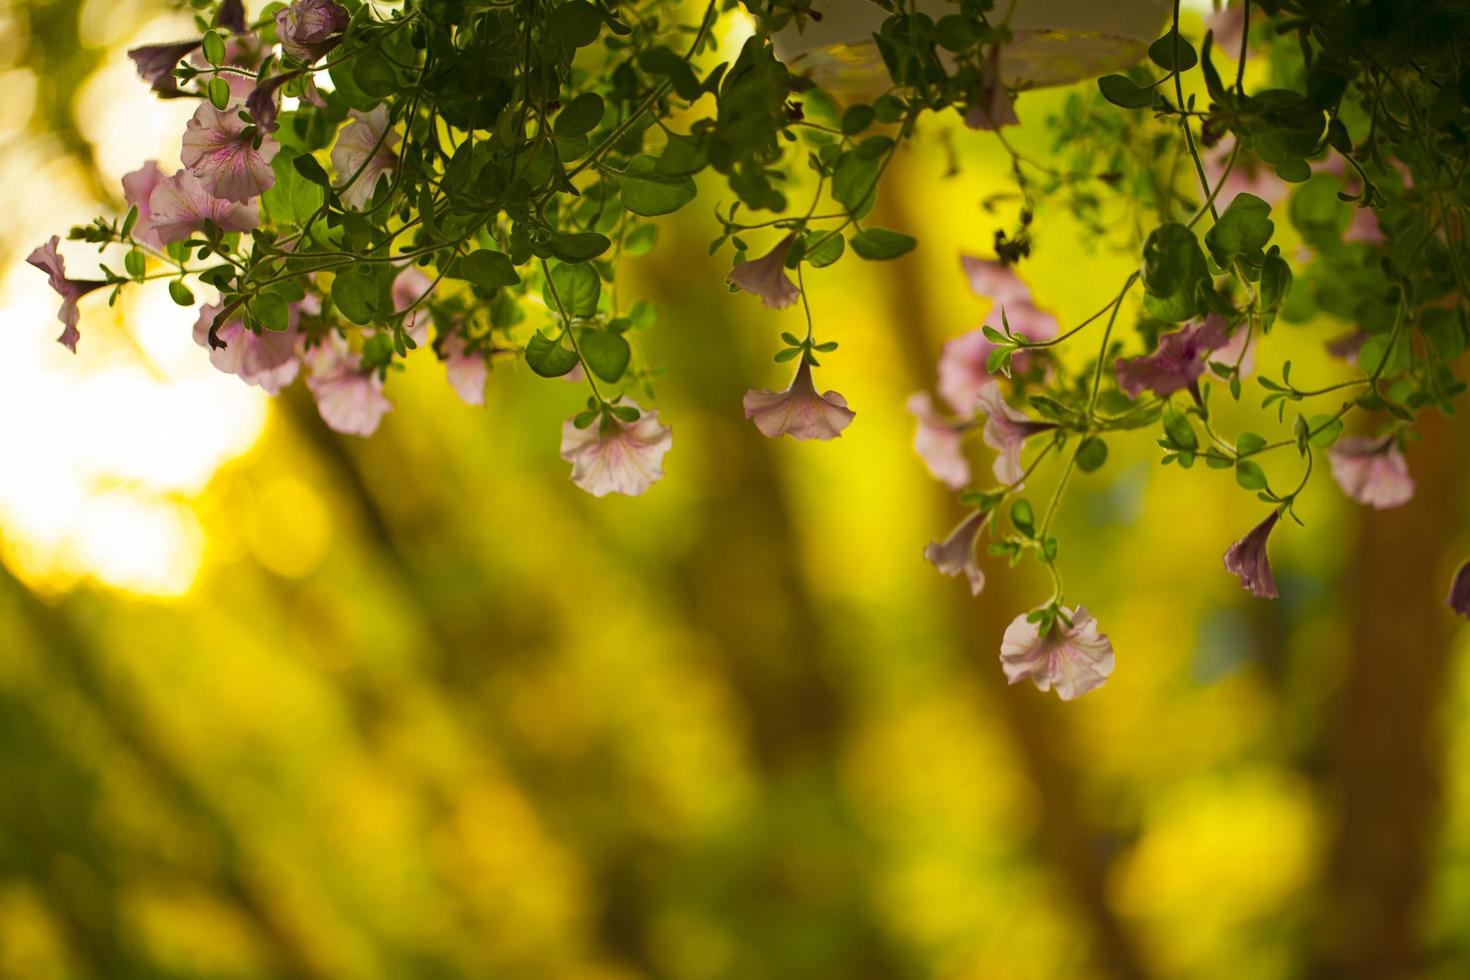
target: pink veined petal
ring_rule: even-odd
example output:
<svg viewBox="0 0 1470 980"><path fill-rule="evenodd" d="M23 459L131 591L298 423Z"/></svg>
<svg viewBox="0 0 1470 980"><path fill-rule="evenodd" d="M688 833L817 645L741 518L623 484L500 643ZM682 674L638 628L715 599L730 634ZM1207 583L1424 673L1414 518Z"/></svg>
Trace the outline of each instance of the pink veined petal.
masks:
<svg viewBox="0 0 1470 980"><path fill-rule="evenodd" d="M1358 503L1378 509L1386 509L1401 506L1413 498L1415 486L1402 453L1392 439L1374 439L1363 437L1348 437L1340 440L1329 449L1328 454L1333 477L1345 494Z"/></svg>
<svg viewBox="0 0 1470 980"><path fill-rule="evenodd" d="M743 405L746 417L753 421L762 434L770 438L788 435L797 440L828 440L838 437L855 417L842 395L832 390L818 396L812 381L810 365L803 360L790 387L784 391L750 390L745 395Z"/></svg>
<svg viewBox="0 0 1470 980"><path fill-rule="evenodd" d="M631 496L641 495L663 476L662 459L672 446L672 431L659 423L656 415L646 413L633 402L624 402L643 413L635 423L611 422L605 430L597 420L584 429L577 429L572 419L565 422L562 429L561 457L573 465L571 480L579 487L597 497L618 493Z"/></svg>
<svg viewBox="0 0 1470 980"><path fill-rule="evenodd" d="M951 422L940 416L935 408L932 396L922 390L911 395L907 403L908 411L916 417L914 448L932 475L952 490L959 490L970 483L972 469L962 450L962 438L968 426Z"/></svg>
<svg viewBox="0 0 1470 980"><path fill-rule="evenodd" d="M734 268L727 277L728 281L742 290L758 296L766 307L776 309L788 307L795 303L800 295L800 289L787 276L784 265L795 238L795 232L782 238L771 251L761 258L741 263Z"/></svg>
<svg viewBox="0 0 1470 980"><path fill-rule="evenodd" d="M1109 638L1100 632L1096 622L1083 606L1073 611L1064 609L1048 634L1041 637L1038 624L1028 621L1026 613L1018 616L1008 627L1003 638L1000 657L1008 681L1013 684L1028 678L1043 692L1054 689L1063 701L1072 700L1102 685L1114 669L1114 652Z"/></svg>
<svg viewBox="0 0 1470 980"><path fill-rule="evenodd" d="M206 218L212 221L225 232L251 231L259 222L258 206L253 202L247 205L227 201L210 195L199 180L187 171L181 171L158 183L149 196L150 222L156 235L164 243L186 240L191 234L202 230Z"/></svg>
<svg viewBox="0 0 1470 980"><path fill-rule="evenodd" d="M399 134L390 130L387 104L380 104L368 113L353 110L350 114L353 120L340 133L331 153L331 161L339 183L341 198L347 206L356 210L363 210L371 203L381 178L393 170L397 163L397 154L392 150L399 140Z"/></svg>
<svg viewBox="0 0 1470 980"><path fill-rule="evenodd" d="M187 125L180 156L186 169L201 180L207 192L216 197L233 202L248 202L273 186L275 179L270 163L279 149L279 144L270 136L259 136L260 146L255 147L255 139L244 134L249 126L234 109L223 111L203 102Z"/></svg>
<svg viewBox="0 0 1470 980"><path fill-rule="evenodd" d="M977 511L959 524L943 542L930 542L924 552L924 558L944 575L955 577L962 574L967 578L973 595L979 595L984 588L985 576L979 565L976 553L977 538L986 517Z"/></svg>

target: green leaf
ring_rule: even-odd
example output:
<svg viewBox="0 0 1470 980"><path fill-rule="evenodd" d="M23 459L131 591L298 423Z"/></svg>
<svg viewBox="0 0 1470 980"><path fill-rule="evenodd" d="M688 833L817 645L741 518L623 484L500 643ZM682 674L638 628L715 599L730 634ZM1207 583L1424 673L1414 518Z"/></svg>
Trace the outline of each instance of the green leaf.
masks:
<svg viewBox="0 0 1470 980"><path fill-rule="evenodd" d="M351 269L335 276L331 291L332 300L344 317L357 325L366 325L373 321L378 311L382 291L380 285L372 273L364 270Z"/></svg>
<svg viewBox="0 0 1470 980"><path fill-rule="evenodd" d="M1191 288L1208 273L1203 253L1193 233L1184 225L1177 223L1167 223L1154 228L1144 244L1142 271L1144 286L1148 292L1160 297L1172 297Z"/></svg>
<svg viewBox="0 0 1470 980"><path fill-rule="evenodd" d="M268 292L257 295L251 304L251 311L266 329L276 332L284 332L289 326L290 313L287 301L279 294Z"/></svg>
<svg viewBox="0 0 1470 980"><path fill-rule="evenodd" d="M1187 417L1183 413L1171 411L1164 415L1164 428L1173 446L1181 450L1190 451L1197 449L1198 445L1197 435Z"/></svg>
<svg viewBox="0 0 1470 980"><path fill-rule="evenodd" d="M1172 29L1151 44L1148 50L1148 55L1155 65L1166 71L1185 71L1195 66L1198 62L1198 55L1190 42L1178 34Z"/></svg>
<svg viewBox="0 0 1470 980"><path fill-rule="evenodd" d="M134 279L140 279L146 272L146 259L143 253L137 249L133 249L126 254L124 260L125 271Z"/></svg>
<svg viewBox="0 0 1470 980"><path fill-rule="evenodd" d="M219 67L224 61L226 54L224 41L216 31L211 30L204 35L202 41L202 50L205 58L209 65Z"/></svg>
<svg viewBox="0 0 1470 980"><path fill-rule="evenodd" d="M541 376L550 378L564 375L571 371L579 362L576 352L558 340L552 340L539 329L527 344L524 356L527 364L533 372Z"/></svg>
<svg viewBox="0 0 1470 980"><path fill-rule="evenodd" d="M1076 464L1083 472L1092 472L1097 470L1105 464L1108 456L1108 447L1102 439L1095 436L1089 438L1079 446L1076 456Z"/></svg>
<svg viewBox="0 0 1470 980"><path fill-rule="evenodd" d="M1212 228L1205 235L1205 243L1217 264L1223 268L1228 268L1236 257L1251 259L1253 265L1263 261L1260 254L1274 233L1274 223L1269 219L1270 205L1262 199L1249 193L1238 193Z"/></svg>
<svg viewBox="0 0 1470 980"><path fill-rule="evenodd" d="M916 240L911 236L898 232L880 228L868 228L851 237L852 248L860 257L869 260L886 260L898 257L912 250L916 244Z"/></svg>
<svg viewBox="0 0 1470 980"><path fill-rule="evenodd" d="M173 280L168 283L168 288L171 299L178 305L187 307L194 306L195 298L192 292L182 280Z"/></svg>
<svg viewBox="0 0 1470 980"><path fill-rule="evenodd" d="M564 309L567 315L586 317L596 313L601 287L600 280L594 269L585 264L559 264L551 270L551 288L545 298L550 309L559 311Z"/></svg>
<svg viewBox="0 0 1470 980"><path fill-rule="evenodd" d="M571 138L586 135L602 122L606 105L600 96L592 92L584 92L573 99L556 117L553 124L553 131L557 137Z"/></svg>
<svg viewBox="0 0 1470 980"><path fill-rule="evenodd" d="M1246 490L1264 490L1267 486L1267 481L1264 472L1259 465L1250 460L1241 460L1236 463L1235 474L1237 483Z"/></svg>
<svg viewBox="0 0 1470 980"><path fill-rule="evenodd" d="M638 59L639 67L650 74L668 79L674 90L682 99L693 101L699 98L702 92L702 87L692 68L685 59L666 47L656 47L642 53Z"/></svg>
<svg viewBox="0 0 1470 980"><path fill-rule="evenodd" d="M627 341L618 333L590 329L578 332L578 341L588 367L601 379L611 384L621 379L631 359L631 348Z"/></svg>
<svg viewBox="0 0 1470 980"><path fill-rule="evenodd" d="M547 240L547 246L555 257L565 262L575 263L588 261L601 255L611 247L611 241L607 236L594 232L572 234L552 233Z"/></svg>
<svg viewBox="0 0 1470 980"><path fill-rule="evenodd" d="M874 122L876 115L872 107L864 104L857 104L849 107L843 114L841 121L841 128L843 133L849 136L856 135L864 131Z"/></svg>
<svg viewBox="0 0 1470 980"><path fill-rule="evenodd" d="M519 284L521 279L509 257L501 252L488 249L479 249L457 260L450 272L451 278L467 281L486 290Z"/></svg>
<svg viewBox="0 0 1470 980"><path fill-rule="evenodd" d="M647 254L653 247L657 240L658 234L658 227L653 224L639 224L628 232L624 237L622 251L624 255L635 257Z"/></svg>
<svg viewBox="0 0 1470 980"><path fill-rule="evenodd" d="M330 186L331 179L316 159L309 154L305 153L287 158L297 174L311 183L325 187Z"/></svg>
<svg viewBox="0 0 1470 980"><path fill-rule="evenodd" d="M845 252L846 244L842 235L828 232L810 232L808 238L816 243L814 247L808 247L803 256L803 260L815 268L823 268L831 265L840 259Z"/></svg>
<svg viewBox="0 0 1470 980"><path fill-rule="evenodd" d="M209 100L216 109L223 111L228 107L231 95L228 83L221 77L217 76L209 81L207 88Z"/></svg>
<svg viewBox="0 0 1470 980"><path fill-rule="evenodd" d="M1139 86L1126 76L1119 74L1109 74L1098 79L1099 90L1106 100L1119 107L1131 109L1147 108L1153 104L1154 94L1152 89Z"/></svg>
<svg viewBox="0 0 1470 980"><path fill-rule="evenodd" d="M602 26L602 19L596 7L585 0L570 0L552 10L546 22L546 34L551 40L577 47L587 46L596 40Z"/></svg>
<svg viewBox="0 0 1470 980"><path fill-rule="evenodd" d="M641 154L632 159L625 170L617 178L623 204L629 211L642 216L656 216L674 212L692 200L697 194L695 182L688 176L668 176L657 172L657 160L651 156Z"/></svg>
<svg viewBox="0 0 1470 980"><path fill-rule="evenodd" d="M1258 434L1251 432L1243 432L1236 441L1236 451L1239 456L1248 456L1260 451L1267 445L1267 440Z"/></svg>
<svg viewBox="0 0 1470 980"><path fill-rule="evenodd" d="M831 191L833 199L844 206L851 213L862 214L871 208L877 183L880 164L878 160L848 152L841 157L833 173Z"/></svg>
<svg viewBox="0 0 1470 980"><path fill-rule="evenodd" d="M1334 419L1332 415L1314 415L1307 423L1309 432L1314 433L1308 437L1312 446L1319 448L1326 448L1331 446L1340 436L1344 428L1343 421L1339 418Z"/></svg>
<svg viewBox="0 0 1470 980"><path fill-rule="evenodd" d="M1010 513L1012 523L1017 529L1028 537L1034 536L1035 532L1033 509L1026 499L1020 498L1013 503Z"/></svg>

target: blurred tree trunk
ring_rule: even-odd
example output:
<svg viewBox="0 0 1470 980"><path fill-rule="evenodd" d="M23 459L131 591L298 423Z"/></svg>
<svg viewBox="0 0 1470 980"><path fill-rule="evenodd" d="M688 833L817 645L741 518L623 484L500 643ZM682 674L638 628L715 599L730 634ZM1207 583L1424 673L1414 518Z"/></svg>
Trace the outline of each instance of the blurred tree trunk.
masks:
<svg viewBox="0 0 1470 980"><path fill-rule="evenodd" d="M1422 441L1407 454L1418 492L1407 506L1385 511L1363 510L1351 563L1345 574L1346 607L1351 613L1349 657L1329 731L1327 788L1340 817L1326 875L1324 918L1316 976L1346 979L1394 980L1423 975L1421 924L1436 845L1445 753L1442 697L1457 620L1444 603L1456 553L1470 472L1464 426L1432 410L1421 416Z"/></svg>
<svg viewBox="0 0 1470 980"><path fill-rule="evenodd" d="M1142 980L1150 975L1134 942L1106 900L1107 862L1098 829L1089 825L1079 798L1074 761L1084 755L1076 746L1063 711L1052 695L1041 696L1029 686L1009 689L998 659L1004 625L1029 606L1016 587L1017 576L997 568L977 599L962 584L936 578L935 587L948 590L958 639L976 658L974 673L987 701L1001 708L1024 770L1035 786L1042 805L1036 845L1068 892L1073 907L1091 930L1095 965L1110 976L1126 980ZM909 382L915 389L933 388L943 329L937 322L920 276L913 264L951 261L959 282L959 260L932 255L917 255L879 266L888 277L888 314L896 329ZM914 162L899 153L879 199L877 223L909 232L922 225L902 193L918 177L906 173ZM935 511L951 514L955 524L963 515L963 509L939 481L932 482ZM949 531L947 526L934 528L936 540Z"/></svg>

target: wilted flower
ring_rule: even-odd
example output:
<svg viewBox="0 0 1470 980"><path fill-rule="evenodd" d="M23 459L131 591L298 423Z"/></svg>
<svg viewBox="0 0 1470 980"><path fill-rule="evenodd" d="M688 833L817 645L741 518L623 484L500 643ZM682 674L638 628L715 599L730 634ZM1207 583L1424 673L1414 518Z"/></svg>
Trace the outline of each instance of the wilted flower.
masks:
<svg viewBox="0 0 1470 980"><path fill-rule="evenodd" d="M202 46L202 38L189 41L142 46L128 51L128 57L133 60L139 75L148 82L153 90L163 96L176 96L180 94L173 72L180 61Z"/></svg>
<svg viewBox="0 0 1470 980"><path fill-rule="evenodd" d="M785 262L796 237L794 232L785 236L763 257L736 265L727 278L730 283L745 291L758 296L766 307L774 309L785 308L795 303L800 295L800 290L785 273Z"/></svg>
<svg viewBox="0 0 1470 980"><path fill-rule="evenodd" d="M484 354L469 349L466 339L457 333L449 335L442 343L448 381L461 400L470 405L483 405L485 401L485 386L488 375L488 368Z"/></svg>
<svg viewBox="0 0 1470 980"><path fill-rule="evenodd" d="M32 251L27 260L29 264L48 274L50 286L61 296L62 302L58 314L58 320L64 324L64 330L57 340L75 354L80 335L78 328L79 314L77 303L80 297L108 284L104 281L77 280L66 278L64 258L58 253L59 237L53 235L48 242Z"/></svg>
<svg viewBox="0 0 1470 980"><path fill-rule="evenodd" d="M580 430L572 419L564 422L560 451L563 459L573 464L571 479L578 486L598 498L612 492L635 496L640 495L663 476L662 459L672 446L672 430L658 422L657 414L647 414L634 403L626 401L621 403L636 410L641 414L636 422L626 423L608 415Z"/></svg>
<svg viewBox="0 0 1470 980"><path fill-rule="evenodd" d="M401 137L390 129L389 113L386 104L380 104L368 113L353 110L350 114L354 121L342 130L331 152L331 162L339 180L345 183L339 188L344 204L356 210L364 210L371 202L381 177L393 170L397 163L397 155L392 149Z"/></svg>
<svg viewBox="0 0 1470 980"><path fill-rule="evenodd" d="M1450 593L1446 601L1448 606L1460 616L1470 618L1470 561L1466 561L1457 571L1453 579Z"/></svg>
<svg viewBox="0 0 1470 980"><path fill-rule="evenodd" d="M987 417L983 431L984 442L999 453L993 464L993 472L999 482L1010 485L1019 483L1024 474L1020 456L1023 444L1031 435L1056 429L1055 423L1034 421L1005 403L1000 393L998 383L992 381L981 390L976 399L980 409Z"/></svg>
<svg viewBox="0 0 1470 980"><path fill-rule="evenodd" d="M1019 124L1012 100L1003 83L1000 69L1001 49L997 44L990 49L980 67L980 80L979 87L964 117L965 126L973 130L996 130L1004 126Z"/></svg>
<svg viewBox="0 0 1470 980"><path fill-rule="evenodd" d="M944 542L929 542L924 551L924 558L943 574L953 577L963 574L967 577L973 595L979 595L984 586L985 576L978 563L976 552L977 538L986 516L978 510L956 526Z"/></svg>
<svg viewBox="0 0 1470 980"><path fill-rule="evenodd" d="M1182 389L1193 389L1204 370L1208 354L1229 342L1228 326L1222 317L1212 314L1200 323L1160 336L1156 350L1152 354L1116 360L1115 371L1120 388L1132 398L1137 398L1143 390L1148 389L1163 397Z"/></svg>
<svg viewBox="0 0 1470 980"><path fill-rule="evenodd" d="M279 149L279 144L269 136L260 137L260 145L256 146L256 127L249 126L236 111L222 111L206 103L200 105L187 125L180 156L187 170L200 179L209 194L229 201L246 202L258 196L274 184L276 178L269 164Z"/></svg>
<svg viewBox="0 0 1470 980"><path fill-rule="evenodd" d="M1270 534L1280 517L1280 509L1272 511L1269 516L1228 549L1224 557L1224 563L1227 570L1239 577L1242 587L1256 597L1275 599L1278 595L1268 556L1267 545Z"/></svg>
<svg viewBox="0 0 1470 980"><path fill-rule="evenodd" d="M324 56L339 44L350 20L348 12L332 0L296 0L288 8L278 11L275 16L277 35L283 48L291 57L308 64Z"/></svg>
<svg viewBox="0 0 1470 980"><path fill-rule="evenodd" d="M297 352L298 332L296 328L296 310L292 307L289 328L285 331L250 331L239 316L232 318L215 331L215 337L225 345L217 348L211 344L209 337L211 327L222 306L207 304L202 306L193 331L194 342L209 350L210 364L224 373L237 375L247 384L259 387L271 394L275 394L295 380L299 370Z"/></svg>
<svg viewBox="0 0 1470 980"><path fill-rule="evenodd" d="M1406 461L1394 438L1375 439L1366 437L1348 437L1338 441L1328 451L1333 477L1345 493L1356 502L1379 509L1397 507L1409 501L1414 493L1414 483L1408 472Z"/></svg>
<svg viewBox="0 0 1470 980"><path fill-rule="evenodd" d="M158 182L149 197L149 222L158 240L165 244L186 239L194 232L202 230L206 219L225 232L249 231L259 225L258 205L236 203L212 196L197 177L185 170Z"/></svg>
<svg viewBox="0 0 1470 980"><path fill-rule="evenodd" d="M383 383L377 372L361 369L361 357L350 352L345 342L331 333L317 346L308 350L306 357L312 371L306 383L314 397L321 417L328 426L339 433L368 436L376 431L384 414L394 408L382 393Z"/></svg>
<svg viewBox="0 0 1470 980"><path fill-rule="evenodd" d="M1114 654L1110 639L1100 632L1095 620L1083 606L1071 611L1061 608L1045 636L1040 633L1040 625L1023 614L1013 620L1004 634L1000 656L1003 669L1011 685L1029 677L1042 692L1055 688L1061 700L1069 701L1102 685L1114 668Z"/></svg>
<svg viewBox="0 0 1470 980"><path fill-rule="evenodd" d="M137 170L129 173L122 178L125 200L129 205L137 208L137 214L131 233L134 239L156 249L162 249L164 242L152 225L150 199L154 190L165 178L156 161L150 160Z"/></svg>
<svg viewBox="0 0 1470 980"><path fill-rule="evenodd" d="M753 421L762 434L771 438L788 435L797 440L828 440L836 437L851 423L855 413L846 407L847 403L840 393L831 390L819 396L812 381L810 365L804 357L791 384L785 391L749 390L743 400L745 416Z"/></svg>
<svg viewBox="0 0 1470 980"><path fill-rule="evenodd" d="M274 132L278 127L277 121L279 112L278 93L283 86L305 74L305 70L296 70L271 76L254 87L245 101L245 107L255 125L264 133Z"/></svg>
<svg viewBox="0 0 1470 980"><path fill-rule="evenodd" d="M936 411L932 397L928 392L922 391L911 395L907 403L908 410L917 420L914 448L934 477L955 491L970 483L971 473L970 464L961 451L962 436L972 423L963 423L944 418Z"/></svg>

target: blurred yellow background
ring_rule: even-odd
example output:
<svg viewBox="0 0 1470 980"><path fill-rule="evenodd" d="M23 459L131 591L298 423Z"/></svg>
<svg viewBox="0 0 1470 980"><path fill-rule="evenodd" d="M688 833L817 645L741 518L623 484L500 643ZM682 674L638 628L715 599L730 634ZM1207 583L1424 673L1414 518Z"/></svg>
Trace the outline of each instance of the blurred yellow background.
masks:
<svg viewBox="0 0 1470 980"><path fill-rule="evenodd" d="M1272 546L1283 599L1252 601L1221 566L1221 553L1262 515L1226 474L1159 469L1150 435L1114 440L1108 467L1076 485L1059 522L1069 599L1093 610L1118 652L1109 684L1073 704L1005 683L996 658L1004 624L1048 594L1042 575L993 562L980 600L920 557L962 512L913 455L906 395L930 384L942 340L982 323L989 310L965 288L957 254L985 251L1002 220L980 202L1007 187L1007 159L992 137L928 123L886 181L881 223L918 234L920 249L895 264L847 262L806 280L822 338L841 341L817 380L844 393L858 417L841 439L821 445L766 441L740 414L744 389L782 385L790 368L771 363L779 330L799 330L800 307L774 314L723 287L727 255L703 260L719 188L662 226L657 250L625 264L625 291L660 308L645 350L668 368L658 407L676 434L664 481L642 498L594 500L573 487L557 451L559 423L582 405L583 391L499 363L483 411L462 405L427 354L387 385L396 409L370 441L334 436L299 387L275 401L213 369L163 285L84 300L80 354L55 344L54 296L22 258L42 239L119 205L121 175L152 156L172 170L189 104L154 102L122 53L128 45L186 35L189 20L162 0L41 0L0 4L0 647L0 977L831 979L1470 977L1470 686L1465 637L1439 603L1466 536L1466 437L1441 424L1409 456L1420 494L1403 512L1355 509L1323 478L1304 501L1308 527L1279 529ZM1065 325L1097 309L1134 260L1124 215L1115 249L1090 246L1065 214L1043 214L1025 279ZM1063 92L1024 95L1016 146L1044 158ZM1258 356L1272 372L1343 326L1280 327ZM1264 427L1249 393L1232 421Z"/></svg>

